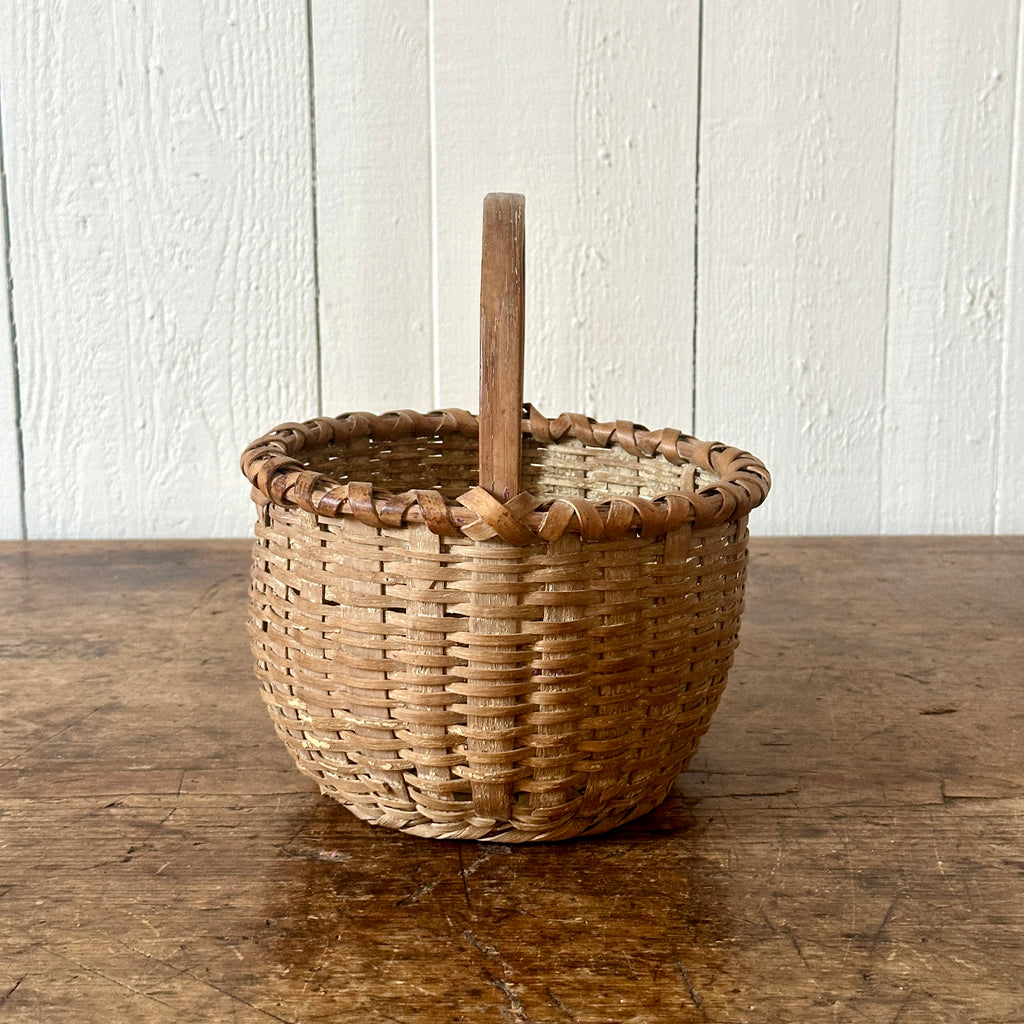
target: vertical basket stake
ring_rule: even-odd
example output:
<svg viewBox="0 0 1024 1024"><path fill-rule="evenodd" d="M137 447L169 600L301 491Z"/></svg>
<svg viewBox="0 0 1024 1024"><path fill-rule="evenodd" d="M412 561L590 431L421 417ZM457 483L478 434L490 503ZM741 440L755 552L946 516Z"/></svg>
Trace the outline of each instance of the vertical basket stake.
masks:
<svg viewBox="0 0 1024 1024"><path fill-rule="evenodd" d="M480 398L479 427L479 484L501 502L506 502L521 491L520 468L522 437L525 289L525 197L519 194L490 193L484 199L480 303Z"/></svg>

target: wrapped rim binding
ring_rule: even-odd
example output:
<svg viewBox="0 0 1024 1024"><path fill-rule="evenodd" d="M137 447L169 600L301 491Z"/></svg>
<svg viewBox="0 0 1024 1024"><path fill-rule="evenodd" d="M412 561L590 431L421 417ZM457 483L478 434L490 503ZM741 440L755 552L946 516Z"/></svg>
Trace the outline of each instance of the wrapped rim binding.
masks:
<svg viewBox="0 0 1024 1024"><path fill-rule="evenodd" d="M362 411L280 425L248 446L240 462L258 503L298 508L325 518L350 516L377 529L424 522L435 534L483 540L496 536L513 545L553 541L566 532L578 533L584 541L612 541L632 531L651 539L687 525L700 530L746 515L765 500L771 481L764 463L749 453L723 444L704 442L671 427L653 431L628 421L600 422L580 414L565 413L552 420L526 404L522 421L522 436L544 446L575 441L590 449L619 449L636 458L662 459L681 470L682 488L651 496L611 494L597 501L575 496L537 497L525 490L503 503L478 485L451 499L434 488L414 488L395 493L367 481L340 481L310 468L302 458L332 448L343 465L346 448L363 440L389 442L412 438L478 437L478 417L457 408L425 413L404 410L377 415Z"/></svg>

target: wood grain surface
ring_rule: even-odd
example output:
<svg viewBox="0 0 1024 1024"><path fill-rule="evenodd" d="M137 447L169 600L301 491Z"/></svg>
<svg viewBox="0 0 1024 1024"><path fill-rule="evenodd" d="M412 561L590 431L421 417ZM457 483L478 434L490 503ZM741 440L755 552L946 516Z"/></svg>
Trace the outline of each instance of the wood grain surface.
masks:
<svg viewBox="0 0 1024 1024"><path fill-rule="evenodd" d="M484 200L480 299L479 396L479 485L503 502L519 494L523 443L522 438L526 241L525 200L522 195L490 193Z"/></svg>
<svg viewBox="0 0 1024 1024"><path fill-rule="evenodd" d="M0 701L0 1021L21 1021L461 1022L838 1022L1004 1024L1021 1020L1024 864L1021 852L1024 539L761 540L753 542L748 607L733 677L699 756L660 810L596 840L521 848L417 840L367 826L309 788L276 740L252 679L242 619L249 554L245 542L0 544Z"/></svg>

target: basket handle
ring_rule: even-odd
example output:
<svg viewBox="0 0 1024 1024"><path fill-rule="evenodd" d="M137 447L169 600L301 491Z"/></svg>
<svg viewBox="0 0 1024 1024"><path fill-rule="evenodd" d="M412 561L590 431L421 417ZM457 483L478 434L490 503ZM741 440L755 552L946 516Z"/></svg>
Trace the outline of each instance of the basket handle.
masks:
<svg viewBox="0 0 1024 1024"><path fill-rule="evenodd" d="M480 359L479 484L501 502L506 502L521 491L520 470L522 435L525 290L525 196L518 194L490 193L484 199L480 303Z"/></svg>

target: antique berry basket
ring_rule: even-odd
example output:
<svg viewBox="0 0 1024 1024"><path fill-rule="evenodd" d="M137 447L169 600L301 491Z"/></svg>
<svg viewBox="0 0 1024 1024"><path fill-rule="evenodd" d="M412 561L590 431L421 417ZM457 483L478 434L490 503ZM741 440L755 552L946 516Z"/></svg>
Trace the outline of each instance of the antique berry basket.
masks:
<svg viewBox="0 0 1024 1024"><path fill-rule="evenodd" d="M702 442L673 429L650 430L630 422L600 423L573 413L550 419L522 403L524 237L522 196L492 195L485 200L481 300L481 410L478 418L465 411L358 413L282 425L249 445L241 461L259 509L250 594L250 630L257 674L274 724L299 769L360 818L419 836L511 842L564 839L609 830L656 807L694 755L721 696L737 643L747 564L747 516L766 496L771 481L761 461L735 448Z"/></svg>

